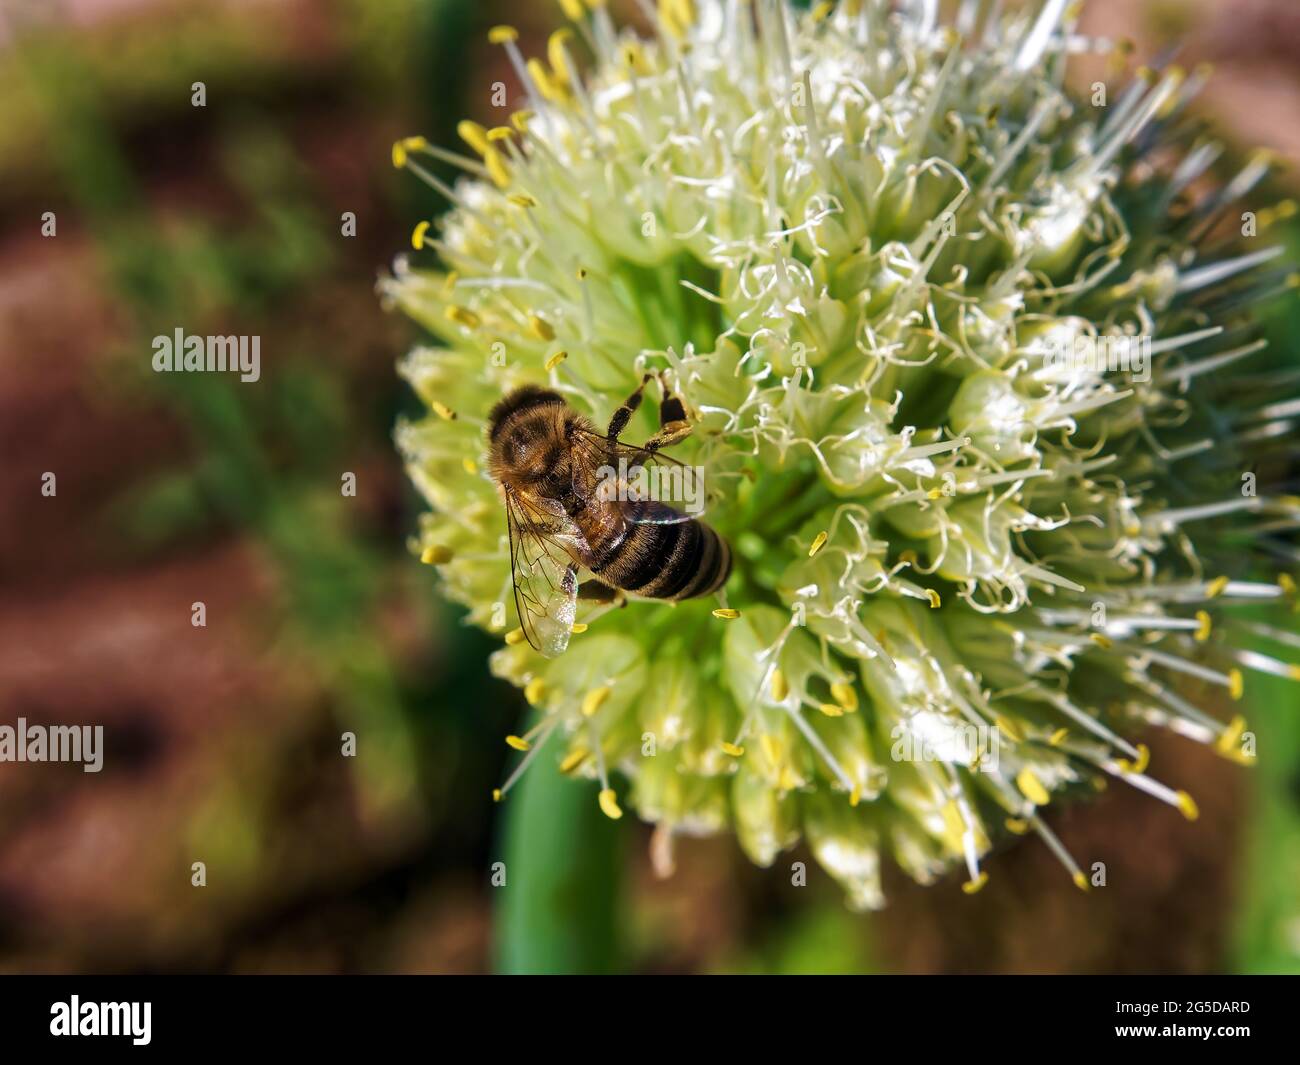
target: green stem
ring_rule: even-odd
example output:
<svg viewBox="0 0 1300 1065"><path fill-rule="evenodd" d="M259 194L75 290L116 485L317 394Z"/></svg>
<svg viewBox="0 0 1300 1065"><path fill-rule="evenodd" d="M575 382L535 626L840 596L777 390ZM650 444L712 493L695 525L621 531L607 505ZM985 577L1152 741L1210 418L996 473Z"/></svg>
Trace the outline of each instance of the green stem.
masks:
<svg viewBox="0 0 1300 1065"><path fill-rule="evenodd" d="M505 881L497 886L496 971L511 974L587 974L615 972L620 958L619 886L621 869L618 827L601 813L592 784L566 778L544 764L525 775L504 806L502 849Z"/></svg>

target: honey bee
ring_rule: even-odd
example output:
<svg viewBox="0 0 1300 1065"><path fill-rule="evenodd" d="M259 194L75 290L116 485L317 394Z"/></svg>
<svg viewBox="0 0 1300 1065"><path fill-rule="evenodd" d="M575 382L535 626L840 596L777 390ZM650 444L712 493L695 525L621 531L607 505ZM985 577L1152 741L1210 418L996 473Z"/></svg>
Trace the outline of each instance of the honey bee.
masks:
<svg viewBox="0 0 1300 1065"><path fill-rule="evenodd" d="M618 439L638 407L650 374L614 413L604 434L554 391L533 386L520 387L498 402L488 417L489 468L505 502L515 603L522 631L532 646L550 658L566 650L576 615L576 600L615 601L624 593L655 599L681 600L717 592L729 578L732 561L728 542L702 521L638 492L626 492L626 470L643 471L649 464L670 463L688 479L697 472L659 453L691 432L682 402L664 386L660 412L660 430L641 447ZM593 578L578 586L579 569L589 570Z"/></svg>

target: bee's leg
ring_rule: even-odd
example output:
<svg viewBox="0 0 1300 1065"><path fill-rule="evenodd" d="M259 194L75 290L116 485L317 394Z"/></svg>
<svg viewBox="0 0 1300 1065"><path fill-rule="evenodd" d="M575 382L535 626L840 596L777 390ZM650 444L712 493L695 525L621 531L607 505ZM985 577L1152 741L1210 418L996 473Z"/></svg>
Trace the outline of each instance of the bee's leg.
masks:
<svg viewBox="0 0 1300 1065"><path fill-rule="evenodd" d="M692 427L687 418L683 403L670 389L661 374L660 381L663 396L660 405L660 430L643 445L647 451L657 451L677 443L690 434Z"/></svg>
<svg viewBox="0 0 1300 1065"><path fill-rule="evenodd" d="M598 603L613 603L620 606L625 605L626 601L620 591L596 579L589 579L578 586L578 598L584 601Z"/></svg>
<svg viewBox="0 0 1300 1065"><path fill-rule="evenodd" d="M642 400L644 388L653 375L646 373L640 384L622 405L614 412L609 423L607 431L607 438L613 442L626 427L631 417L639 407Z"/></svg>

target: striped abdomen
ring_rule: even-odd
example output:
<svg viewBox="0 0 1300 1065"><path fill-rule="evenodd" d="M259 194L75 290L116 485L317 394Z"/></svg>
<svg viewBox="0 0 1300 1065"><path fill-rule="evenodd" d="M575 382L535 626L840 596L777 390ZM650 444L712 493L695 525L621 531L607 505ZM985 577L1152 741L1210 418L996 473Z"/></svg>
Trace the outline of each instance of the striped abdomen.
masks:
<svg viewBox="0 0 1300 1065"><path fill-rule="evenodd" d="M629 593L652 598L682 600L715 592L726 582L731 570L731 554L727 542L705 523L693 519L670 524L638 524L629 522L603 545L589 537L593 557L587 564L599 581Z"/></svg>

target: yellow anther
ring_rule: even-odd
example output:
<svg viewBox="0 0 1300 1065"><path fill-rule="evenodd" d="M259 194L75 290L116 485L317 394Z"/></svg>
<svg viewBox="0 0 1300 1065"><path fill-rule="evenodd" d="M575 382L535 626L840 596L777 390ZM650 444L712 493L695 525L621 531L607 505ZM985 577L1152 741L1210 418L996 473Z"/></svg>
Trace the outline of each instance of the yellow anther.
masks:
<svg viewBox="0 0 1300 1065"><path fill-rule="evenodd" d="M498 25L489 29L488 34L488 39L491 44L503 44L517 40L519 35L517 30L513 26L507 25Z"/></svg>
<svg viewBox="0 0 1300 1065"><path fill-rule="evenodd" d="M595 715L608 698L612 690L609 685L594 688L586 694L582 700L581 709L583 716L590 717Z"/></svg>
<svg viewBox="0 0 1300 1065"><path fill-rule="evenodd" d="M933 589L926 589L926 595L931 609L940 609L942 601L939 593Z"/></svg>
<svg viewBox="0 0 1300 1065"><path fill-rule="evenodd" d="M461 120L457 125L457 132L461 139L474 150L481 155L485 155L490 147L484 127L478 123L471 120Z"/></svg>
<svg viewBox="0 0 1300 1065"><path fill-rule="evenodd" d="M639 45L629 42L622 47L622 57L626 66L636 74L647 75L651 73L652 69Z"/></svg>
<svg viewBox="0 0 1300 1065"><path fill-rule="evenodd" d="M529 327L532 333L541 340L549 342L555 339L555 332L553 327L543 318L533 314L529 319Z"/></svg>
<svg viewBox="0 0 1300 1065"><path fill-rule="evenodd" d="M562 350L549 357L546 361L544 367L548 372L553 370L562 362L567 358L567 352Z"/></svg>
<svg viewBox="0 0 1300 1065"><path fill-rule="evenodd" d="M510 126L498 126L487 130L486 135L489 142L493 144L509 140L513 136L515 131Z"/></svg>
<svg viewBox="0 0 1300 1065"><path fill-rule="evenodd" d="M425 236L432 223L426 220L418 223L413 231L411 238L412 247L416 250L422 250L424 246L424 242Z"/></svg>
<svg viewBox="0 0 1300 1065"><path fill-rule="evenodd" d="M1234 701L1238 701L1242 698L1244 691L1244 678L1241 670L1237 668L1233 668L1228 672L1229 690L1229 694Z"/></svg>
<svg viewBox="0 0 1300 1065"><path fill-rule="evenodd" d="M1171 92L1156 112L1157 116L1163 118L1171 114L1180 101L1179 93ZM1175 89L1186 81L1186 72L1182 67L1174 66L1169 69L1167 81Z"/></svg>
<svg viewBox="0 0 1300 1065"><path fill-rule="evenodd" d="M1199 815L1199 809L1193 798L1185 791L1181 790L1177 792L1177 802L1179 810L1188 821L1194 821L1198 819Z"/></svg>
<svg viewBox="0 0 1300 1065"><path fill-rule="evenodd" d="M683 34L683 29L677 24L674 0L658 0L657 8L659 20L664 30L673 37L680 38Z"/></svg>
<svg viewBox="0 0 1300 1065"><path fill-rule="evenodd" d="M833 11L834 5L830 0L823 0L811 10L811 19L816 24L823 22L829 15Z"/></svg>
<svg viewBox="0 0 1300 1065"><path fill-rule="evenodd" d="M1127 759L1117 759L1116 763L1121 772L1126 773L1140 774L1144 773L1150 762L1150 750L1143 744L1137 744L1138 757L1136 761L1131 762Z"/></svg>
<svg viewBox="0 0 1300 1065"><path fill-rule="evenodd" d="M818 707L819 711L824 715L828 717L839 717L844 715L845 711L838 705L831 703L821 703Z"/></svg>
<svg viewBox="0 0 1300 1065"><path fill-rule="evenodd" d="M546 684L542 677L534 677L528 681L524 688L524 692L525 698L529 704L534 706L540 703L546 691Z"/></svg>
<svg viewBox="0 0 1300 1065"><path fill-rule="evenodd" d="M504 795L500 788L494 788L492 792L492 798L495 803L499 803Z"/></svg>
<svg viewBox="0 0 1300 1065"><path fill-rule="evenodd" d="M772 699L776 702L781 703L785 701L789 693L789 688L788 683L784 674L780 669L775 669L772 674L770 681L770 691Z"/></svg>
<svg viewBox="0 0 1300 1065"><path fill-rule="evenodd" d="M462 459L462 467L466 473L472 476L476 476L479 471L477 463L471 458L466 457Z"/></svg>
<svg viewBox="0 0 1300 1065"><path fill-rule="evenodd" d="M420 561L427 565L440 565L449 562L453 557L453 552L450 548L440 545L432 545L425 548L420 555Z"/></svg>
<svg viewBox="0 0 1300 1065"><path fill-rule="evenodd" d="M728 742L722 742L721 747L722 751L729 756L735 758L741 758L744 754L744 747Z"/></svg>
<svg viewBox="0 0 1300 1065"><path fill-rule="evenodd" d="M1297 592L1297 585L1295 579L1288 573L1283 572L1278 575L1277 582L1284 595L1290 597L1294 597Z"/></svg>
<svg viewBox="0 0 1300 1065"><path fill-rule="evenodd" d="M504 639L507 644L513 646L524 642L525 638L522 628L515 628L506 633Z"/></svg>
<svg viewBox="0 0 1300 1065"><path fill-rule="evenodd" d="M590 751L584 747L579 747L572 750L561 762L559 766L559 771L564 774L568 774L580 766L590 755Z"/></svg>
<svg viewBox="0 0 1300 1065"><path fill-rule="evenodd" d="M1006 828L1015 835L1024 835L1029 829L1029 823L1024 820L1016 818L1007 818L1004 823Z"/></svg>
<svg viewBox="0 0 1300 1065"><path fill-rule="evenodd" d="M527 110L521 110L510 115L510 120L512 125L519 134L527 134L529 122L533 116L532 112Z"/></svg>
<svg viewBox="0 0 1300 1065"><path fill-rule="evenodd" d="M759 742L764 754L768 761L774 764L779 763L782 757L782 747L770 733L762 733Z"/></svg>
<svg viewBox="0 0 1300 1065"><path fill-rule="evenodd" d="M491 179L497 187L503 189L509 186L510 180L510 175L508 167L502 154L494 147L489 145L484 157L484 164Z"/></svg>
<svg viewBox="0 0 1300 1065"><path fill-rule="evenodd" d="M585 16L586 12L580 0L559 0L560 6L566 18L572 21L581 21Z"/></svg>
<svg viewBox="0 0 1300 1065"><path fill-rule="evenodd" d="M453 304L447 306L444 313L447 319L472 329L478 327L482 321L476 313L458 305Z"/></svg>
<svg viewBox="0 0 1300 1065"><path fill-rule="evenodd" d="M622 811L617 802L615 791L611 787L601 790L598 797L599 805L603 813L612 820L619 820L622 816Z"/></svg>
<svg viewBox="0 0 1300 1065"><path fill-rule="evenodd" d="M1240 740L1246 729L1246 720L1240 715L1235 715L1215 742L1215 748L1222 754L1234 754L1239 748Z"/></svg>
<svg viewBox="0 0 1300 1065"><path fill-rule="evenodd" d="M1077 871L1072 874L1072 879L1075 886L1085 893L1091 891L1091 886L1085 874L1081 871Z"/></svg>
<svg viewBox="0 0 1300 1065"><path fill-rule="evenodd" d="M564 85L571 84L574 79L574 73L569 65L565 51L565 42L574 36L572 30L565 26L553 32L548 39L547 48L547 55L557 84Z"/></svg>
<svg viewBox="0 0 1300 1065"><path fill-rule="evenodd" d="M528 751L531 747L531 743L520 737L514 734L506 736L506 743L512 748L520 752Z"/></svg>
<svg viewBox="0 0 1300 1065"><path fill-rule="evenodd" d="M778 774L778 787L780 791L787 792L795 790L799 787L801 782L790 766L783 765Z"/></svg>
<svg viewBox="0 0 1300 1065"><path fill-rule="evenodd" d="M1024 767L1019 773L1016 778L1017 787L1030 802L1037 806L1046 805L1050 800L1050 795L1039 779L1029 767Z"/></svg>
<svg viewBox="0 0 1300 1065"><path fill-rule="evenodd" d="M1092 642L1103 650L1110 650L1113 646L1113 641L1106 636L1100 633L1092 633L1088 636Z"/></svg>
<svg viewBox="0 0 1300 1065"><path fill-rule="evenodd" d="M1221 576L1214 579L1207 584L1205 591L1206 597L1209 599L1217 598L1227 587L1230 579L1226 576Z"/></svg>
<svg viewBox="0 0 1300 1065"><path fill-rule="evenodd" d="M677 39L685 38L696 19L696 10L693 0L659 0L658 11L660 21L666 31Z"/></svg>
<svg viewBox="0 0 1300 1065"><path fill-rule="evenodd" d="M860 804L861 796L861 788L859 784L854 784L850 792L849 798L850 806L855 807Z"/></svg>
<svg viewBox="0 0 1300 1065"><path fill-rule="evenodd" d="M410 152L422 150L428 147L428 140L422 136L411 136L395 142L392 147L392 161L394 166L399 169L405 166Z"/></svg>
<svg viewBox="0 0 1300 1065"><path fill-rule="evenodd" d="M854 713L858 708L858 698L855 688L850 684L842 682L835 682L830 685L830 691L833 698L847 713Z"/></svg>
<svg viewBox="0 0 1300 1065"><path fill-rule="evenodd" d="M899 555L899 561L908 564L915 564L919 558L913 549L909 548L903 550Z"/></svg>
<svg viewBox="0 0 1300 1065"><path fill-rule="evenodd" d="M716 608L711 613L716 618L727 620L733 620L738 618L742 615L739 610L732 608Z"/></svg>
<svg viewBox="0 0 1300 1065"><path fill-rule="evenodd" d="M926 495L929 500L935 501L943 497L943 491L939 488L933 488L927 491Z"/></svg>
<svg viewBox="0 0 1300 1065"><path fill-rule="evenodd" d="M1017 725L1016 725L1007 718L999 715L995 719L995 723L1000 730L1013 742L1020 743L1024 742L1024 735Z"/></svg>
<svg viewBox="0 0 1300 1065"><path fill-rule="evenodd" d="M808 557L814 557L827 541L828 537L828 533L824 531L820 531L815 537L810 546L808 553Z"/></svg>
<svg viewBox="0 0 1300 1065"><path fill-rule="evenodd" d="M1053 732L1049 738L1049 744L1054 747L1060 746L1068 737L1069 734L1067 729L1063 727Z"/></svg>
<svg viewBox="0 0 1300 1065"><path fill-rule="evenodd" d="M453 269L444 277L443 288L444 293L449 293L453 291L459 279L459 272Z"/></svg>
<svg viewBox="0 0 1300 1065"><path fill-rule="evenodd" d="M453 410L443 403L437 400L433 400L430 404L431 409L442 419L448 421L456 420L457 415Z"/></svg>
<svg viewBox="0 0 1300 1065"><path fill-rule="evenodd" d="M984 871L980 871L976 878L963 883L962 890L966 895L973 895L979 892L988 880L988 874ZM829 7L831 5L827 4L823 6Z"/></svg>
<svg viewBox="0 0 1300 1065"><path fill-rule="evenodd" d="M585 633L588 629L589 626L585 623L575 623L571 629L571 634L578 634Z"/></svg>
<svg viewBox="0 0 1300 1065"><path fill-rule="evenodd" d="M1197 642L1205 642L1209 638L1212 628L1212 618L1208 611L1203 610L1199 610L1195 612L1195 617L1198 622L1198 627L1194 633L1194 637Z"/></svg>
<svg viewBox="0 0 1300 1065"><path fill-rule="evenodd" d="M563 87L554 80L544 64L534 56L528 60L526 65L528 74L542 97L549 102L558 103L564 101Z"/></svg>

